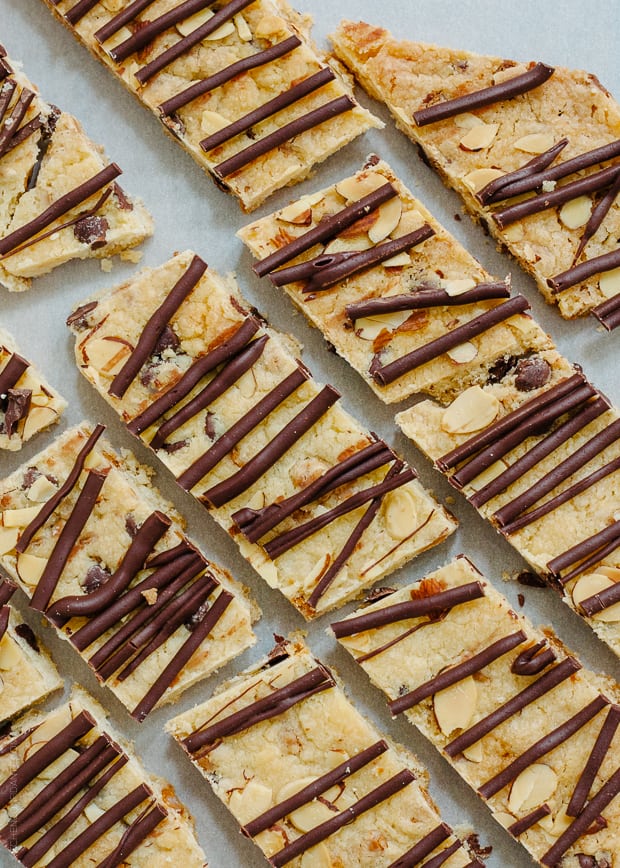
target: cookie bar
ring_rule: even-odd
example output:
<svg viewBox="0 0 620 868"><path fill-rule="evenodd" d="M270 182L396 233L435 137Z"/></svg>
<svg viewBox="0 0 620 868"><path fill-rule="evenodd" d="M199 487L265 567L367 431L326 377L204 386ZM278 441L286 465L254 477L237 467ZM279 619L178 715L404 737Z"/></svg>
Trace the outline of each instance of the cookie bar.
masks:
<svg viewBox="0 0 620 868"><path fill-rule="evenodd" d="M84 424L63 434L57 441L0 484L0 566L17 581L30 598L30 607L44 615L87 661L100 681L108 686L139 722L156 706L174 701L180 694L255 642L251 624L258 614L226 572L209 562L182 533L180 522L149 481L149 472L128 455L122 460L102 438L103 426L92 428Z"/></svg>
<svg viewBox="0 0 620 868"><path fill-rule="evenodd" d="M62 688L63 684L54 665L46 653L40 646L32 629L22 620L8 603L15 589L15 584L0 580L0 722L15 717L53 692Z"/></svg>
<svg viewBox="0 0 620 868"><path fill-rule="evenodd" d="M33 436L58 420L67 406L66 401L41 376L34 366L19 354L16 346L10 335L0 327L0 449L17 451Z"/></svg>
<svg viewBox="0 0 620 868"><path fill-rule="evenodd" d="M333 154L370 127L382 127L380 122L357 104L336 63L331 67L310 41L308 19L297 14L285 0L188 0L153 0L142 2L94 0L45 0L47 4L72 31L147 106L196 161L213 176L219 186L237 195L244 210L252 210L277 189L304 179L315 164Z"/></svg>
<svg viewBox="0 0 620 868"><path fill-rule="evenodd" d="M620 479L620 415L579 370L571 370L563 358L535 355L525 359L507 359L488 384L469 387L447 404L426 400L395 417L401 428L485 517L489 519L539 573L563 593L565 601L582 616L605 642L620 655L620 550L620 514L618 510L618 486Z"/></svg>
<svg viewBox="0 0 620 868"><path fill-rule="evenodd" d="M74 117L43 100L37 89L6 55L0 45L0 283L13 292L30 288L31 278L41 275L70 260L92 257L108 257L137 245L152 234L152 219L142 204L128 197L116 181L123 171L114 163L109 163L99 146L92 142Z"/></svg>
<svg viewBox="0 0 620 868"><path fill-rule="evenodd" d="M120 415L131 431L152 447L184 489L193 493L238 543L243 554L270 585L280 590L308 618L341 604L424 549L442 541L455 527L453 519L422 488L413 470L338 405L339 394L331 387L318 384L295 355L299 348L290 337L276 334L246 309L235 285L217 275L197 256L188 251L81 306L68 319L76 338L76 360L81 371Z"/></svg>
<svg viewBox="0 0 620 868"><path fill-rule="evenodd" d="M49 868L122 865L135 868L185 865L189 868L203 868L204 855L194 836L193 821L168 782L145 772L129 744L125 743L110 729L105 711L81 690L76 690L68 703L47 714L30 714L11 727L11 731L0 739L0 842L25 866L45 865Z"/></svg>
<svg viewBox="0 0 620 868"><path fill-rule="evenodd" d="M428 162L438 170L445 182L460 194L473 217L484 225L535 279L547 302L556 303L563 317L570 318L592 311L609 330L620 324L620 207L617 197L620 186L620 108L593 74L540 63L525 63L397 39L384 29L359 22L343 21L332 38L336 55L352 70L369 93L387 104L399 128L422 148Z"/></svg>
<svg viewBox="0 0 620 868"><path fill-rule="evenodd" d="M479 380L501 355L517 355L551 346L549 338L525 312L530 306L522 296L511 297L509 280L497 281L456 241L378 158L373 156L361 171L324 190L303 198L243 228L238 234L259 260L253 270L260 276L267 275L275 286L282 286L303 313L385 402L395 402L424 391L441 397L453 391L456 382L463 387Z"/></svg>
<svg viewBox="0 0 620 868"><path fill-rule="evenodd" d="M536 630L490 585L466 558L462 556L413 585L403 587L331 626L336 636L388 698L393 715L402 713L425 734L488 805L496 818L544 866L613 866L620 857L620 773L620 709L617 684L584 669L549 630Z"/></svg>
<svg viewBox="0 0 620 868"><path fill-rule="evenodd" d="M314 658L299 640L280 643L270 657L221 687L213 698L170 721L166 727L240 824L242 831L259 846L272 866L341 865L372 866L416 866L433 853L426 865L481 866L440 817L426 789L428 774L403 747L388 744L349 702L330 670Z"/></svg>

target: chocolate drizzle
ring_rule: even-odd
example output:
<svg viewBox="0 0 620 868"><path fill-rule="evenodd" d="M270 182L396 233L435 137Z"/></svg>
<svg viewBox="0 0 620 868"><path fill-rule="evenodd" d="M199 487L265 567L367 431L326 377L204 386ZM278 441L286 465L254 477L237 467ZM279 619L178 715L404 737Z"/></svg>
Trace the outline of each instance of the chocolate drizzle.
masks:
<svg viewBox="0 0 620 868"><path fill-rule="evenodd" d="M607 716L596 740L588 757L582 773L573 792L566 812L568 816L578 817L585 806L592 786L611 745L620 722L620 706L612 705L609 709Z"/></svg>
<svg viewBox="0 0 620 868"><path fill-rule="evenodd" d="M518 837L546 816L551 815L551 810L546 803L533 810L523 817L511 824L507 829L515 838Z"/></svg>
<svg viewBox="0 0 620 868"><path fill-rule="evenodd" d="M608 253L603 254L576 265L561 273L547 280L547 284L552 290L553 294L557 294L564 291L594 275L615 269L620 266L620 247Z"/></svg>
<svg viewBox="0 0 620 868"><path fill-rule="evenodd" d="M19 126L35 96L34 92L26 88L23 88L8 118L4 119L5 110L4 106L0 105L0 118L2 122L0 126L0 158L8 151L11 142L19 131ZM4 85L2 90L6 89L6 85Z"/></svg>
<svg viewBox="0 0 620 868"><path fill-rule="evenodd" d="M591 617L595 614L604 610L620 601L620 582L615 582L613 585L598 592L594 595L581 601L578 605L587 616Z"/></svg>
<svg viewBox="0 0 620 868"><path fill-rule="evenodd" d="M616 520L597 533L581 541L547 563L547 569L564 584L597 562L603 559L606 555L620 546L620 520ZM578 563L578 565L565 575L561 575L561 570Z"/></svg>
<svg viewBox="0 0 620 868"><path fill-rule="evenodd" d="M444 823L442 823L426 835L403 855L390 864L389 868L411 868L415 866L448 838L452 833L450 828ZM457 842L459 846L461 842Z"/></svg>
<svg viewBox="0 0 620 868"><path fill-rule="evenodd" d="M616 294L605 301L600 303L591 310L592 315L610 332L620 325L620 295Z"/></svg>
<svg viewBox="0 0 620 868"><path fill-rule="evenodd" d="M138 14L154 2L154 0L134 0L127 6L121 10L103 26L96 31L94 35L98 42L102 43L120 30L124 26L134 21Z"/></svg>
<svg viewBox="0 0 620 868"><path fill-rule="evenodd" d="M98 868L114 868L125 861L127 856L134 852L149 835L169 814L161 805L150 803L144 810L131 824L126 830L114 851L101 862Z"/></svg>
<svg viewBox="0 0 620 868"><path fill-rule="evenodd" d="M589 240L592 238L599 228L614 202L620 192L620 171L607 191L599 200L593 208L590 216L583 231L579 244L573 258L573 264L575 264Z"/></svg>
<svg viewBox="0 0 620 868"><path fill-rule="evenodd" d="M423 285L415 288L415 291L406 294L381 297L346 305L345 312L348 319L353 322L360 318L385 314L395 312L421 309L442 306L457 306L470 304L483 300L498 300L510 297L510 288L505 281L480 284L472 289L457 295L449 295L444 289L437 289Z"/></svg>
<svg viewBox="0 0 620 868"><path fill-rule="evenodd" d="M109 53L114 60L119 63L149 44L159 35L197 13L214 4L212 0L186 0L165 13L149 21L141 22L141 26L136 29L131 36L111 49ZM116 17L113 32L119 32L118 20L122 15L123 25L134 21L138 13L146 6L150 5L151 0L147 3L141 0L136 3L131 4L129 9L124 10Z"/></svg>
<svg viewBox="0 0 620 868"><path fill-rule="evenodd" d="M516 657L511 666L511 672L516 675L527 676L538 674L542 671L556 659L555 652L547 645L546 640L541 640L523 651Z"/></svg>
<svg viewBox="0 0 620 868"><path fill-rule="evenodd" d="M505 189L510 190L513 184L523 183L528 187L522 192L531 192L532 178L539 179L539 174L545 170L556 158L568 143L568 138L563 138L542 153L535 156L518 169L507 173L502 176L491 181L476 193L476 198L483 206L509 197L510 193L506 194ZM542 181L538 181L533 189L542 185Z"/></svg>
<svg viewBox="0 0 620 868"><path fill-rule="evenodd" d="M71 24L74 25L78 23L84 16L96 6L99 0L80 0L67 10L64 14L65 19Z"/></svg>
<svg viewBox="0 0 620 868"><path fill-rule="evenodd" d="M529 68L526 72L508 79L500 83L474 91L463 96L441 102L413 112L413 119L417 127L426 125L470 111L503 101L528 92L546 82L554 72L553 68L539 62Z"/></svg>

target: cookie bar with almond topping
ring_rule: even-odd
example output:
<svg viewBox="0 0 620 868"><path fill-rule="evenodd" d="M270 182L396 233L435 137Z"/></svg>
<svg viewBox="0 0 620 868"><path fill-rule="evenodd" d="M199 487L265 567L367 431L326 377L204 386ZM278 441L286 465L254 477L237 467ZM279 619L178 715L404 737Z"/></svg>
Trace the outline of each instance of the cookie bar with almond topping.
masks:
<svg viewBox="0 0 620 868"><path fill-rule="evenodd" d="M83 425L65 432L56 442L0 483L0 566L28 593L31 608L42 613L90 665L99 680L108 686L139 722L156 706L174 701L182 692L255 643L252 623L258 611L228 574L206 559L182 532L182 522L150 483L149 472L127 453L122 460L102 437L104 427Z"/></svg>
<svg viewBox="0 0 620 868"><path fill-rule="evenodd" d="M128 282L79 306L68 319L76 338L77 366L135 434L152 448L185 490L190 491L234 538L246 558L272 587L279 589L307 619L341 604L421 552L443 540L456 527L453 518L421 487L414 470L340 406L336 389L318 384L297 356L299 349L291 337L276 333L248 310L234 283L215 274L201 258L186 250L156 269L146 269Z"/></svg>
<svg viewBox="0 0 620 868"><path fill-rule="evenodd" d="M342 21L332 39L335 51L371 95L387 104L399 128L421 147L427 160L462 197L467 208L535 279L546 301L557 304L562 317L570 318L592 311L609 330L620 324L620 205L617 200L620 189L620 107L592 73L537 63L527 63L398 39L385 30L362 22Z"/></svg>
<svg viewBox="0 0 620 868"><path fill-rule="evenodd" d="M388 743L349 702L332 672L313 656L301 640L282 641L268 658L220 687L210 700L171 720L166 727L237 820L243 832L259 846L272 866L356 865L376 868L419 865L432 854L427 865L482 866L440 817L426 789L428 774L404 748Z"/></svg>
<svg viewBox="0 0 620 868"><path fill-rule="evenodd" d="M351 87L336 61L331 66L311 42L309 18L296 13L285 0L153 0L134 2L127 0L45 0L65 25L147 106L200 166L212 174L218 185L236 195L245 211L254 209L275 190L304 179L315 165L340 149L366 130L383 125L354 100Z"/></svg>
<svg viewBox="0 0 620 868"><path fill-rule="evenodd" d="M544 866L613 865L620 856L620 770L617 763L620 750L620 693L617 684L583 668L548 628L537 630L507 602L463 555L415 584L401 588L332 625L335 636L387 696L393 715L403 713L441 752L488 805L497 820Z"/></svg>

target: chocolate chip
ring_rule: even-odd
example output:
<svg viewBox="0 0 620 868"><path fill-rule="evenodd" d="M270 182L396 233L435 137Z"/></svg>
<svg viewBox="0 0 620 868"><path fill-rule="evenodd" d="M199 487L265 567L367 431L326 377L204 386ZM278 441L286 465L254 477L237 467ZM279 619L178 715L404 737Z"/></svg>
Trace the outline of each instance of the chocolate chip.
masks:
<svg viewBox="0 0 620 868"><path fill-rule="evenodd" d="M487 381L489 384L501 382L504 378L517 364L517 359L513 356L506 356L498 359L488 371Z"/></svg>
<svg viewBox="0 0 620 868"><path fill-rule="evenodd" d="M216 439L216 433L214 424L213 419L214 415L211 411L207 411L205 418L204 425L204 430L207 437L212 441Z"/></svg>
<svg viewBox="0 0 620 868"><path fill-rule="evenodd" d="M386 597L394 593L396 589L388 587L379 587L371 590L365 597L363 603L368 604L373 603Z"/></svg>
<svg viewBox="0 0 620 868"><path fill-rule="evenodd" d="M92 593L108 581L111 574L108 569L98 564L93 564L88 570L85 578L82 583L82 587L87 594Z"/></svg>
<svg viewBox="0 0 620 868"><path fill-rule="evenodd" d="M518 363L515 381L515 385L518 390L524 392L539 388L546 384L550 377L551 373L551 368L547 361L539 357L534 357L522 360Z"/></svg>
<svg viewBox="0 0 620 868"><path fill-rule="evenodd" d="M98 301L93 301L80 306L67 318L66 323L69 326L73 326L79 330L83 330L89 326L87 319L88 314L94 310L98 305Z"/></svg>
<svg viewBox="0 0 620 868"><path fill-rule="evenodd" d="M131 211L133 210L133 205L127 197L122 188L115 182L113 185L113 193L119 208L122 210Z"/></svg>
<svg viewBox="0 0 620 868"><path fill-rule="evenodd" d="M7 393L7 404L3 426L5 432L9 438L15 432L18 422L28 414L32 392L30 389L9 389Z"/></svg>
<svg viewBox="0 0 620 868"><path fill-rule="evenodd" d="M26 642L36 653L40 653L38 642L34 633L30 626L25 623L21 623L15 626L15 633Z"/></svg>
<svg viewBox="0 0 620 868"><path fill-rule="evenodd" d="M168 453L171 454L183 448L188 445L188 440L184 439L183 440L175 441L170 443L166 443L162 444L162 448Z"/></svg>
<svg viewBox="0 0 620 868"><path fill-rule="evenodd" d="M80 243L88 244L94 250L100 248L106 244L106 234L109 228L109 224L106 218L95 215L92 215L78 220L73 227L75 236Z"/></svg>
<svg viewBox="0 0 620 868"><path fill-rule="evenodd" d="M205 602L183 623L189 632L193 632L197 628L204 618L209 610L209 604Z"/></svg>
<svg viewBox="0 0 620 868"><path fill-rule="evenodd" d="M531 571L525 570L518 574L516 578L518 583L526 586L539 588L546 587L546 583L535 573Z"/></svg>
<svg viewBox="0 0 620 868"><path fill-rule="evenodd" d="M167 324L156 343L153 350L152 355L157 356L161 356L164 351L168 349L171 349L175 351L179 348L180 342L178 337L172 328Z"/></svg>

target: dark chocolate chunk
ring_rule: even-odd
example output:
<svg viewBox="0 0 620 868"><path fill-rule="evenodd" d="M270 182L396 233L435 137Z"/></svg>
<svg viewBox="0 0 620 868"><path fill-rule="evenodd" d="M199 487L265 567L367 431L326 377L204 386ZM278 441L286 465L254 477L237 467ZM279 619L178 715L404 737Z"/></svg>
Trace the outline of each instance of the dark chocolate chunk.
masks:
<svg viewBox="0 0 620 868"><path fill-rule="evenodd" d="M2 425L5 434L10 437L15 433L18 423L29 414L32 390L14 388L8 390L7 396L5 416Z"/></svg>
<svg viewBox="0 0 620 868"><path fill-rule="evenodd" d="M15 633L27 643L36 653L40 653L40 650L37 639L31 627L25 623L20 623L15 626Z"/></svg>
<svg viewBox="0 0 620 868"><path fill-rule="evenodd" d="M109 228L109 221L104 217L93 215L87 217L83 217L74 224L74 233L78 241L85 244L90 245L91 249L95 250L105 245Z"/></svg>
<svg viewBox="0 0 620 868"><path fill-rule="evenodd" d="M518 361L515 379L515 386L518 391L525 392L540 388L547 383L551 375L551 368L548 362L544 359L538 356L529 358Z"/></svg>
<svg viewBox="0 0 620 868"><path fill-rule="evenodd" d="M0 372L0 407L5 408L9 390L15 388L19 380L22 376L29 366L29 362L24 358L14 352Z"/></svg>
<svg viewBox="0 0 620 868"><path fill-rule="evenodd" d="M547 644L545 640L542 640L523 651L516 657L511 666L511 672L515 674L526 676L538 674L556 659L556 654Z"/></svg>
<svg viewBox="0 0 620 868"><path fill-rule="evenodd" d="M93 564L87 571L85 578L81 584L86 594L90 594L97 590L109 580L111 573L109 569L99 564Z"/></svg>

